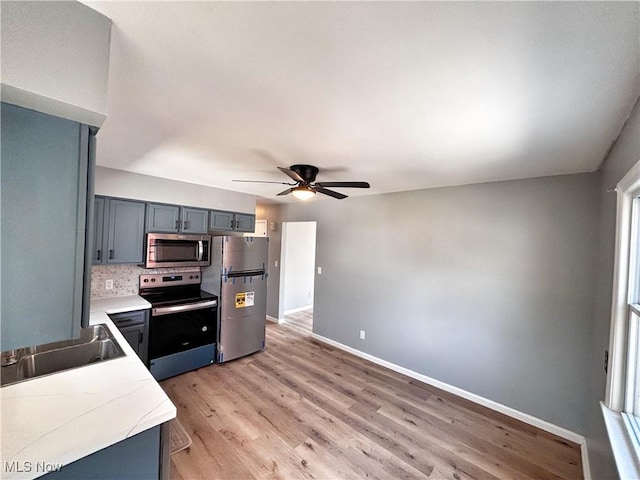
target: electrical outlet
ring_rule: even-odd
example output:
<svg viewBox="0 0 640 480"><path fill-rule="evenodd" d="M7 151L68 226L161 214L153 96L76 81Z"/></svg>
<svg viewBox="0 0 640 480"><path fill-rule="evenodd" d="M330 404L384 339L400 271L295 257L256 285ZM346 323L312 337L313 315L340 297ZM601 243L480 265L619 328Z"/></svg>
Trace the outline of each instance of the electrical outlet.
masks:
<svg viewBox="0 0 640 480"><path fill-rule="evenodd" d="M278 260L275 260L274 265L275 268L278 268Z"/></svg>
<svg viewBox="0 0 640 480"><path fill-rule="evenodd" d="M105 289L113 289L113 279L107 279L105 283Z"/></svg>
<svg viewBox="0 0 640 480"><path fill-rule="evenodd" d="M359 335L360 339L364 340L365 338L365 330L360 330L360 334Z"/></svg>
<svg viewBox="0 0 640 480"><path fill-rule="evenodd" d="M323 267L319 266L317 268L317 274L320 275L322 274L322 268Z"/></svg>

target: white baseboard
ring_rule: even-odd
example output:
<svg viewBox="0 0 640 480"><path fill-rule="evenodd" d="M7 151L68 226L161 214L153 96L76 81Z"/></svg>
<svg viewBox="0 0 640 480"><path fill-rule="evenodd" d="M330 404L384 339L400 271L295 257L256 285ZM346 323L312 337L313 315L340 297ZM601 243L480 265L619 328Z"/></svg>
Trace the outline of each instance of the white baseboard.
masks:
<svg viewBox="0 0 640 480"><path fill-rule="evenodd" d="M551 433L580 445L583 452L583 466L585 461L586 441L585 437L579 434L541 419L464 390L384 360L358 350L317 334L311 333L312 338L387 368L466 399ZM586 479L587 470L583 467Z"/></svg>
<svg viewBox="0 0 640 480"><path fill-rule="evenodd" d="M584 480L592 480L588 450L587 440L583 437L582 443L580 443L582 463L583 472L583 476Z"/></svg>
<svg viewBox="0 0 640 480"><path fill-rule="evenodd" d="M284 315L288 315L299 312L309 310L313 308L313 305L308 305L306 306L300 307L284 311Z"/></svg>
<svg viewBox="0 0 640 480"><path fill-rule="evenodd" d="M277 318L267 315L266 314L266 319L271 322L275 323L280 324L284 323L284 318Z"/></svg>

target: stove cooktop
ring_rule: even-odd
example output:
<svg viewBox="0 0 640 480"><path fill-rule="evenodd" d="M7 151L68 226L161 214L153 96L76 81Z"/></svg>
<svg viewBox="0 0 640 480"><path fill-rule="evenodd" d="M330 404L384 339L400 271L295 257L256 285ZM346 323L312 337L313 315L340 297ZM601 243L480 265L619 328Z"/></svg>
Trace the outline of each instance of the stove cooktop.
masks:
<svg viewBox="0 0 640 480"><path fill-rule="evenodd" d="M160 289L155 289L151 291L141 291L139 295L153 305L153 307L162 306L167 306L202 302L218 298L216 295L200 290L199 286L196 288L168 287Z"/></svg>
<svg viewBox="0 0 640 480"><path fill-rule="evenodd" d="M192 304L217 299L216 295L200 290L201 276L200 269L186 271L166 273L144 274L140 276L140 296L152 304L153 307Z"/></svg>

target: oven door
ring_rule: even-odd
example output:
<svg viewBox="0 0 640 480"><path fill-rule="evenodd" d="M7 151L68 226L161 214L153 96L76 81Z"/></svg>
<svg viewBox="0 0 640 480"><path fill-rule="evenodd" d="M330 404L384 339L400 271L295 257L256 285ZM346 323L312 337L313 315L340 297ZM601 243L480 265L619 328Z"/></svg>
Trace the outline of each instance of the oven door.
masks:
<svg viewBox="0 0 640 480"><path fill-rule="evenodd" d="M153 308L150 321L149 356L151 360L190 350L207 345L215 345L217 333L217 300L212 300L198 304L192 304Z"/></svg>

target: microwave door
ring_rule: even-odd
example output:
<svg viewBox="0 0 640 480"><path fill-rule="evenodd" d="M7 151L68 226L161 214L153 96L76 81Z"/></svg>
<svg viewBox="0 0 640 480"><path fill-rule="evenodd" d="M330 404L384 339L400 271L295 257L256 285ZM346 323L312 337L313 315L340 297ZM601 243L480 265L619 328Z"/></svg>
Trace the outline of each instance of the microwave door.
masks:
<svg viewBox="0 0 640 480"><path fill-rule="evenodd" d="M154 251L154 256L155 264L159 266L165 266L184 265L190 262L197 262L199 254L198 242L189 241L167 240L156 240Z"/></svg>
<svg viewBox="0 0 640 480"><path fill-rule="evenodd" d="M210 243L208 239L192 238L178 238L178 235L173 235L149 234L147 245L147 255L146 268L160 267L199 266L209 264L208 248Z"/></svg>

